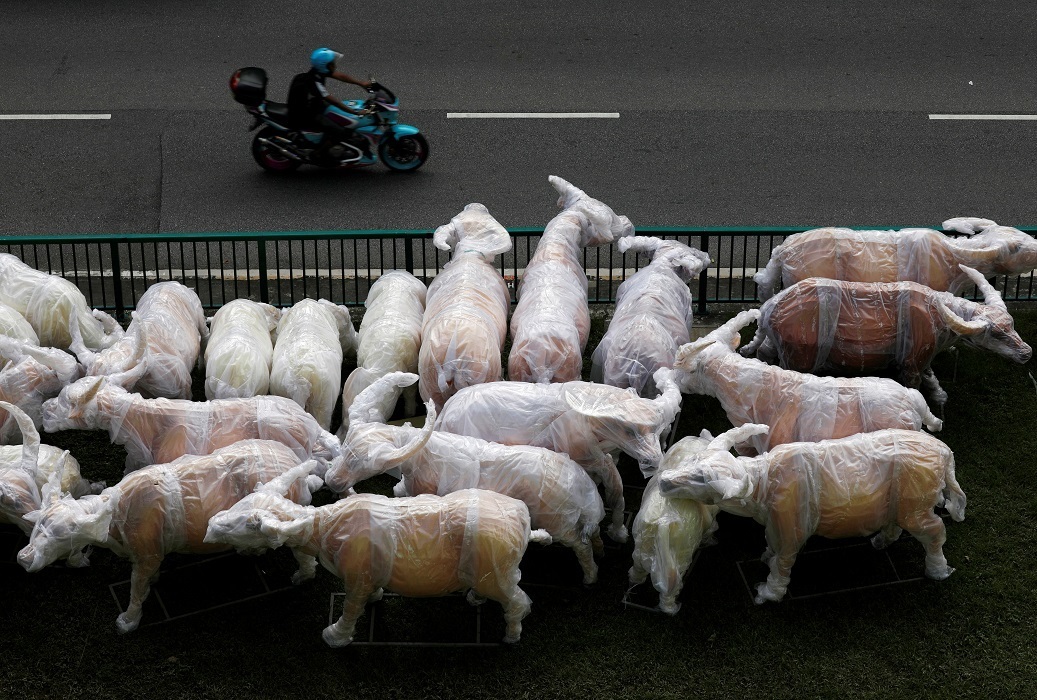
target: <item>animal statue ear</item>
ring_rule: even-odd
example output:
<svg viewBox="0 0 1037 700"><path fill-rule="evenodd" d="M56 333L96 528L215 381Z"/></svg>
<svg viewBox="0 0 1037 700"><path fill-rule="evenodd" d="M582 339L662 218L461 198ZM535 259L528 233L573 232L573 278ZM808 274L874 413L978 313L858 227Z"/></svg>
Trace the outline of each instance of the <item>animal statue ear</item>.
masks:
<svg viewBox="0 0 1037 700"><path fill-rule="evenodd" d="M135 326L136 338L134 357L130 359L134 364L128 369L122 372L110 375L109 380L115 384L120 386L128 391L132 391L137 382L143 377L148 368L149 347L143 323L139 323Z"/></svg>
<svg viewBox="0 0 1037 700"><path fill-rule="evenodd" d="M312 459L292 468L269 482L265 484L257 484L254 490L256 492L273 493L286 497L293 484L298 480L307 478L318 465L317 461Z"/></svg>
<svg viewBox="0 0 1037 700"><path fill-rule="evenodd" d="M273 517L262 515L260 519L259 532L270 539L271 548L277 548L285 544L289 539L298 538L305 538L312 529L312 518L302 518L283 521Z"/></svg>
<svg viewBox="0 0 1037 700"><path fill-rule="evenodd" d="M739 478L734 476L715 479L709 482L709 486L716 492L721 500L729 500L745 498L751 494L752 486L751 482L747 475L743 475Z"/></svg>
<svg viewBox="0 0 1037 700"><path fill-rule="evenodd" d="M748 423L741 426L729 430L717 437L707 446L707 450L714 450L726 452L736 445L745 442L758 435L765 435L769 433L770 429L769 425Z"/></svg>
<svg viewBox="0 0 1037 700"><path fill-rule="evenodd" d="M708 429L703 428L700 432L699 438L704 439L711 441L715 439Z"/></svg>
<svg viewBox="0 0 1037 700"><path fill-rule="evenodd" d="M458 236L456 226L451 221L451 223L440 226L434 231L433 238L433 242L436 248L449 252L452 251L458 240Z"/></svg>
<svg viewBox="0 0 1037 700"><path fill-rule="evenodd" d="M88 499L102 499L101 507L95 512L89 514L81 521L81 530L92 541L99 544L103 544L108 540L114 507L113 501L109 498L96 496L86 496L75 503L85 504Z"/></svg>
<svg viewBox="0 0 1037 700"><path fill-rule="evenodd" d="M61 475L56 471L50 474L47 482L43 487L41 498L43 509L60 501L62 496L61 481Z"/></svg>
<svg viewBox="0 0 1037 700"><path fill-rule="evenodd" d="M42 517L43 511L38 509L27 513L22 516L23 520L24 520L32 524L34 524Z"/></svg>

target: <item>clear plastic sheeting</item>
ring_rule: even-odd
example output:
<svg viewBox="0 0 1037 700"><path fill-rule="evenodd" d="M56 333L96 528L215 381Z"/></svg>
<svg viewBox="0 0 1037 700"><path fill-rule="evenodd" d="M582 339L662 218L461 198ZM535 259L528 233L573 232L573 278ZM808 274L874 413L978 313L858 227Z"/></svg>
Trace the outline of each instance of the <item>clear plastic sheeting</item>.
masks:
<svg viewBox="0 0 1037 700"><path fill-rule="evenodd" d="M67 385L82 376L82 368L72 355L58 349L35 347L26 342L0 335L0 353L7 362L0 371L0 399L15 405L28 414L36 428L42 427L42 405L45 400L55 397ZM14 418L0 409L0 444L8 444L18 439L21 433Z"/></svg>
<svg viewBox="0 0 1037 700"><path fill-rule="evenodd" d="M15 340L34 346L39 346L39 339L32 327L22 314L5 304L0 303L0 335ZM9 359L4 355L0 355L4 359Z"/></svg>
<svg viewBox="0 0 1037 700"><path fill-rule="evenodd" d="M412 597L442 596L457 591L469 591L469 601L494 600L503 605L507 627L505 642L518 642L521 632L521 620L530 612L530 599L518 586L521 576L519 565L529 541L549 543L543 533L530 532L530 517L523 502L489 491L470 489L441 496L425 495L409 498L393 498L360 493L319 508L298 506L277 494L261 490L211 519L207 541L226 543L246 552L288 546L299 556L316 557L325 568L343 580L346 594L341 617L322 632L325 642L334 648L351 643L356 623L369 601L379 599L385 590Z"/></svg>
<svg viewBox="0 0 1037 700"><path fill-rule="evenodd" d="M616 238L633 235L634 228L627 217L616 215L611 208L559 177L550 175L549 181L559 193L558 206L564 210L548 223L534 253L527 263L517 291L518 303L511 320L512 344L508 361L509 380L545 383L580 380L583 364L582 355L587 343L590 327L590 315L588 305L588 281L584 269L583 248L611 243Z"/></svg>
<svg viewBox="0 0 1037 700"><path fill-rule="evenodd" d="M147 399L126 390L102 377L87 377L63 389L59 396L44 403L42 424L47 432L75 429L84 430L107 430L113 443L126 446L126 472L157 463L170 462L183 455L204 455L244 439L263 439L277 441L292 449L300 460L312 457L325 466L341 452L341 445L334 435L322 429L312 416L290 399L276 396L260 396L243 399L226 399L203 402L165 399Z"/></svg>
<svg viewBox="0 0 1037 700"><path fill-rule="evenodd" d="M786 592L792 567L800 549L812 535L834 538L861 537L878 533L872 543L881 548L896 540L904 529L921 542L926 551L925 568L927 576L939 580L952 574L942 550L946 537L944 522L933 510L944 505L954 521L964 520L966 498L955 478L953 453L945 444L924 432L885 430L815 443L798 442L779 446L758 457L733 457L728 449L768 429L767 425L747 424L718 437L689 463L659 474L659 487L664 496L695 499L736 515L747 516L764 525L768 548L762 557L771 569L767 581L758 587L756 603L781 600Z"/></svg>
<svg viewBox="0 0 1037 700"><path fill-rule="evenodd" d="M41 492L52 476L63 491L76 498L101 489L103 484L93 484L82 477L77 460L66 451L53 446L41 444L39 435L28 416L7 402L0 401L0 410L10 414L23 431L21 444L0 446L0 524L4 522L18 526L28 535L33 525L22 516L41 508Z"/></svg>
<svg viewBox="0 0 1037 700"><path fill-rule="evenodd" d="M1029 360L1032 351L1014 329L1014 323L999 293L975 270L963 268L984 295L985 303L978 303L911 282L885 283L859 283L813 278L795 284L762 304L756 338L742 350L746 356L756 352L761 359L778 362L783 368L814 373L830 370L857 372L877 371L892 365L898 369L900 382L915 388L924 380L935 401L942 404L946 398L928 367L934 355L960 339L1021 364Z"/></svg>
<svg viewBox="0 0 1037 700"><path fill-rule="evenodd" d="M592 548L600 545L599 524L604 517L604 506L591 477L566 455L536 447L503 445L478 438L432 431L436 409L432 405L424 429L363 421L359 407L351 417L351 425L343 446L343 458L332 466L324 477L330 489L343 492L362 479L397 467L404 477L395 490L397 495L444 494L471 488L487 489L516 498L526 504L534 527L546 530L554 540L574 549L583 570L585 583L592 583L598 578ZM376 381L358 397L355 407L381 404L380 394L395 392L400 385L418 380L415 374L391 373ZM626 538L620 501L614 515L611 531L620 539Z"/></svg>
<svg viewBox="0 0 1037 700"><path fill-rule="evenodd" d="M680 392L672 379L670 369L657 370L655 381L663 393L654 399L642 399L633 390L577 381L558 384L536 384L509 381L475 386L461 391L448 401L437 420L436 430L471 436L506 444L539 446L566 454L596 475L602 475L611 451L622 451L638 461L642 471L647 474L654 471L662 457L660 438L673 422L680 407Z"/></svg>
<svg viewBox="0 0 1037 700"><path fill-rule="evenodd" d="M248 439L204 456L186 456L167 464L157 464L125 476L118 484L77 500L61 493L54 482L44 488L42 509L27 516L35 523L28 545L18 553L18 562L33 573L62 558L85 564L84 546L101 545L132 561L130 604L116 620L121 632L135 630L141 619L141 606L166 554L176 552L201 554L230 548L226 545L203 542L210 517L230 507L252 492L257 485L273 480L300 464L297 455L280 443ZM319 479L294 481L287 490L286 497L301 504L309 504L312 491L320 487Z"/></svg>
<svg viewBox="0 0 1037 700"><path fill-rule="evenodd" d="M496 256L512 248L511 234L493 218L483 204L471 203L447 224L436 229L433 240L437 248L453 252L451 259L429 285L422 327L418 366L420 377L419 391L423 400L433 399L438 409L452 395L464 387L501 380L501 353L506 337L510 295L507 285L493 261Z"/></svg>
<svg viewBox="0 0 1037 700"><path fill-rule="evenodd" d="M957 293L970 284L970 279L958 267L963 263L986 276L1025 273L1037 268L1037 240L1016 228L996 225L992 220L958 216L942 223L944 230L968 234L971 238L954 238L932 229L875 230L857 231L845 228L820 228L792 235L773 250L767 268L754 276L760 300L767 300L783 286L788 287L811 276L857 282L886 282L911 281L942 291Z"/></svg>
<svg viewBox="0 0 1037 700"><path fill-rule="evenodd" d="M323 300L304 299L283 312L277 328L277 339L274 348L270 382L270 393L292 399L313 416L324 430L330 429L332 416L341 384L342 363L346 354L356 352L357 339L348 308Z"/></svg>
<svg viewBox="0 0 1037 700"><path fill-rule="evenodd" d="M393 371L417 372L421 338L421 331L427 290L424 284L408 272L396 270L381 275L373 284L366 299L364 317L359 330L359 342L357 352L357 368L347 377L342 394L342 407L343 421L337 434L341 438L345 436L349 426L348 411L356 396L378 378ZM407 406L406 415L414 415L417 404L417 387L409 387L403 391ZM391 396L380 410L387 420L391 414L397 399Z"/></svg>
<svg viewBox="0 0 1037 700"><path fill-rule="evenodd" d="M716 529L715 517L720 508L687 498L666 498L659 492L658 473L648 483L643 493L641 506L631 527L634 539L633 564L629 572L630 583L635 584L643 582L650 576L652 584L659 594L659 609L666 614L675 615L681 605L676 600L683 587L683 580L691 566L696 552L700 546L712 543L712 534ZM676 468L704 450L713 438L705 429L700 437L688 436L674 444L664 456L659 473Z"/></svg>
<svg viewBox="0 0 1037 700"><path fill-rule="evenodd" d="M654 397L658 392L652 377L658 368L672 367L677 348L689 341L693 322L692 294L687 284L711 263L707 254L678 242L650 237L635 236L621 239L616 246L622 252L634 251L652 254L652 262L623 282L618 289L615 309L606 332L592 355L591 380L622 388L633 388L641 396Z"/></svg>
<svg viewBox="0 0 1037 700"><path fill-rule="evenodd" d="M151 285L141 296L125 334L110 347L98 353L92 352L76 325L71 327L71 348L85 367L87 376L108 376L129 390L135 390L150 398L158 397L187 399L191 397L191 370L197 365L202 344L209 334L200 300L195 291L177 282L167 281Z"/></svg>
<svg viewBox="0 0 1037 700"><path fill-rule="evenodd" d="M792 442L813 442L890 428L920 430L923 425L932 431L940 430L943 422L932 413L921 393L890 379L872 377L850 378L817 376L784 369L742 356L737 352L741 329L760 317L758 309L742 313L702 338L680 347L674 367L674 376L683 393L705 395L717 398L735 427L748 423L768 424L771 431L756 435L753 440L754 453L764 452L777 445Z"/></svg>
<svg viewBox="0 0 1037 700"><path fill-rule="evenodd" d="M273 336L281 315L280 310L270 305L245 299L235 299L222 306L210 320L208 341L204 351L205 371L205 395L207 399L246 398L268 393L273 352Z"/></svg>
<svg viewBox="0 0 1037 700"><path fill-rule="evenodd" d="M87 348L96 350L108 347L121 337L123 330L112 317L98 310L91 312L86 303L85 297L75 284L61 277L37 271L12 254L0 254L0 302L12 308L26 319L37 335L40 345L68 350L71 342L70 323L75 323Z"/></svg>

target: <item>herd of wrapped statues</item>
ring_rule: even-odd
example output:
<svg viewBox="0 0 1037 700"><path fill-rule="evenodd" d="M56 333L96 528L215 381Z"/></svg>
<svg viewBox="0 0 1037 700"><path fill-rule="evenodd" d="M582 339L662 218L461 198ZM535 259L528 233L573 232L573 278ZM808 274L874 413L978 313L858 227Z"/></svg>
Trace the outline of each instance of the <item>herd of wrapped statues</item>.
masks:
<svg viewBox="0 0 1037 700"><path fill-rule="evenodd" d="M17 560L31 573L63 558L71 567L86 564L90 546L105 547L132 562L130 603L116 621L123 633L138 627L149 588L167 554L290 548L298 564L295 584L316 576L317 562L345 582L343 614L322 633L329 646L348 645L365 606L386 590L417 598L463 592L473 604L492 598L504 607L507 642L517 641L532 603L520 584L519 564L528 545L558 543L572 550L587 585L596 582L604 535L620 543L634 536L630 583L652 582L661 612L676 614L682 584L698 547L711 542L719 511L753 518L764 526L769 576L757 588L757 603L783 599L798 552L811 535L838 538L870 536L875 547L887 546L905 530L924 546L926 575L943 580L953 571L942 553L947 531L938 507L960 522L966 506L951 450L932 434L943 427L919 388L941 409L947 398L929 366L935 354L961 341L1024 364L1032 355L989 276L1037 269L1037 240L1015 229L977 218L950 219L943 228L968 235L958 239L933 230L865 231L818 229L790 236L755 277L762 303L693 341L690 283L711 263L708 255L676 241L636 235L631 221L559 177L551 177L561 211L547 226L520 279L515 310L495 257L511 249L511 237L482 204L470 204L434 233L434 244L453 256L429 286L405 271L385 271L371 286L358 330L347 307L309 298L284 309L240 298L206 318L196 292L175 281L154 283L140 298L127 328L89 306L79 288L61 277L37 272L12 255L0 255L0 518L29 537ZM608 245L652 259L621 284L608 328L592 353L591 382L581 378L591 325L583 249ZM41 431L104 430L125 450L125 476L112 487L84 479L75 456L41 442ZM668 443L684 393L716 397L734 428L715 437L705 431ZM623 480L616 465L622 453L636 462L648 484L628 533ZM354 485L386 472L399 478L391 497L357 492ZM194 368L205 367L204 401L191 401ZM328 506L311 506L311 494L325 487L338 496ZM741 330L756 323L755 337L743 347ZM955 296L971 284L982 302ZM400 402L411 422L390 421ZM356 369L343 380L343 361L355 357ZM341 423L332 434L333 413L341 399Z"/></svg>

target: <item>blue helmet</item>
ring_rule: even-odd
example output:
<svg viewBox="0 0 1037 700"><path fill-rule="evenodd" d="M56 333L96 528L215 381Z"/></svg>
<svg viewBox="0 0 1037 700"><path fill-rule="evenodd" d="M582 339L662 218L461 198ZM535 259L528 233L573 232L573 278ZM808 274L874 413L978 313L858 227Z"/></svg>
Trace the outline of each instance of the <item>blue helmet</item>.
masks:
<svg viewBox="0 0 1037 700"><path fill-rule="evenodd" d="M343 55L328 48L321 47L312 52L310 57L311 65L321 74L328 74L332 71L330 67L333 62Z"/></svg>

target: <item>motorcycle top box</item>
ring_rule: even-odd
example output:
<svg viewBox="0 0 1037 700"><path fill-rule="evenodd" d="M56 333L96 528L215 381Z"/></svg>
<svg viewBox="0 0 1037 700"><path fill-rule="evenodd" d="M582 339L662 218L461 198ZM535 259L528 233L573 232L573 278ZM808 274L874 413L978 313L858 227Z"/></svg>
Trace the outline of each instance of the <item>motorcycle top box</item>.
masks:
<svg viewBox="0 0 1037 700"><path fill-rule="evenodd" d="M246 106L257 107L264 102L266 97L267 75L263 69L255 67L246 67L240 69L233 74L229 82L235 101Z"/></svg>

